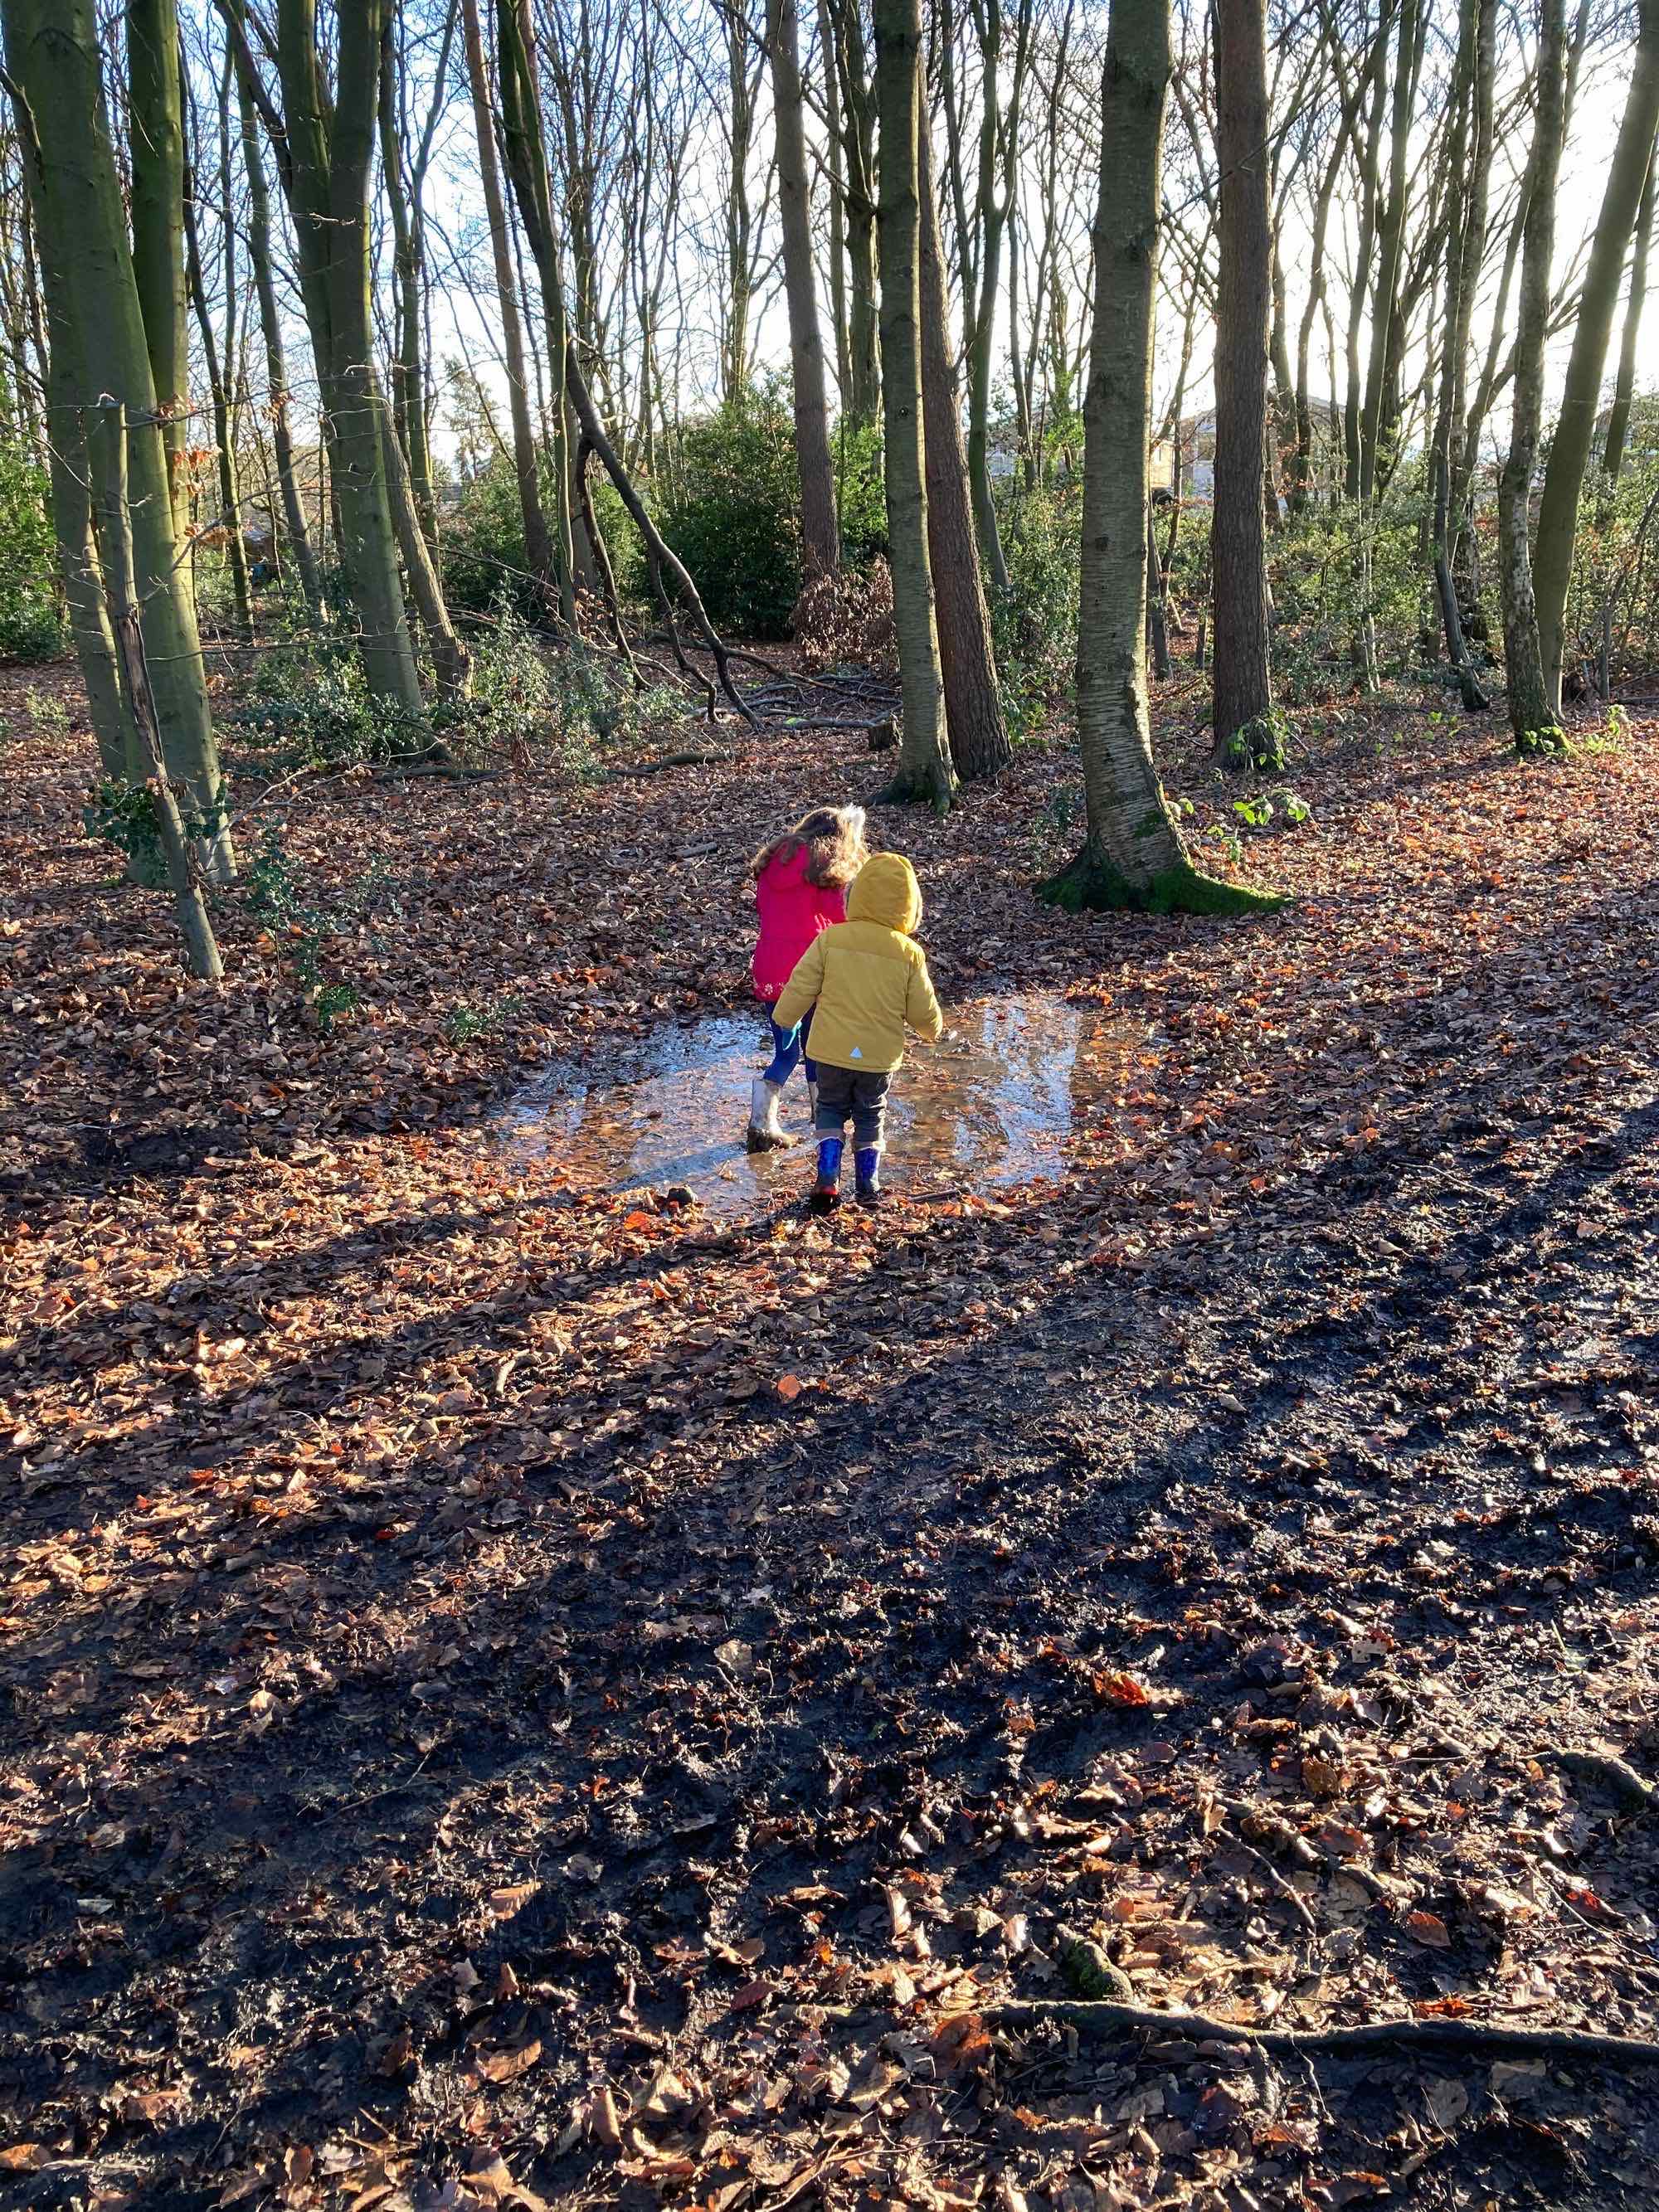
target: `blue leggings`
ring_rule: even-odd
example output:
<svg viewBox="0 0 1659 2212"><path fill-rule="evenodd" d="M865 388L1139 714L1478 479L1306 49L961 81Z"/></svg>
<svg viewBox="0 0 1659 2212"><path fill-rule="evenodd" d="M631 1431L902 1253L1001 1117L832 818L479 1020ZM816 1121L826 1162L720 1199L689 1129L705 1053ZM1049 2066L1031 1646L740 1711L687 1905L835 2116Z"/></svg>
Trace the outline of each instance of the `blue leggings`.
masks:
<svg viewBox="0 0 1659 2212"><path fill-rule="evenodd" d="M763 1081L782 1087L803 1059L811 1025L811 1009L796 1029L786 1031L768 1016L774 1047L773 1060L764 1072ZM805 1080L815 1085L817 1079L817 1064L808 1056L805 1058Z"/></svg>

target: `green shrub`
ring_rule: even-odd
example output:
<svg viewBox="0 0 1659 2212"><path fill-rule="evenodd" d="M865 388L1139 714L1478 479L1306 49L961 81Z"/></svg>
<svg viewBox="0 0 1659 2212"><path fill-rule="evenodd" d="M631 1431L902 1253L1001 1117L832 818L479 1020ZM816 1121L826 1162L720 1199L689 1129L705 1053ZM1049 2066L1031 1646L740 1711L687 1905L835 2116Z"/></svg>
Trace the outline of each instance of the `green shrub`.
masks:
<svg viewBox="0 0 1659 2212"><path fill-rule="evenodd" d="M998 487L999 526L1010 591L992 604L994 645L1011 724L1019 725L1045 701L1066 690L1073 680L1076 657L1080 554L1080 480L1062 475L1031 490L1018 481Z"/></svg>
<svg viewBox="0 0 1659 2212"><path fill-rule="evenodd" d="M0 659L34 663L52 659L64 650L66 637L55 570L55 544L49 505L47 471L14 447L0 447Z"/></svg>
<svg viewBox="0 0 1659 2212"><path fill-rule="evenodd" d="M733 633L766 639L786 638L802 579L799 482L787 394L774 380L751 387L713 413L684 426L662 479L659 528L691 575L712 622Z"/></svg>

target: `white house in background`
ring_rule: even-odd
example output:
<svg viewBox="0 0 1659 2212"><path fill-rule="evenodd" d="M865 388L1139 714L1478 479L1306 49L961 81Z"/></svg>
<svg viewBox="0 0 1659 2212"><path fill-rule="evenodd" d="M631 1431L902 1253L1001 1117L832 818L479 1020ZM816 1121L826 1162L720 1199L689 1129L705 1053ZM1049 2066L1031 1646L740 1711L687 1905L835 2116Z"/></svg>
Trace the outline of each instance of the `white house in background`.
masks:
<svg viewBox="0 0 1659 2212"><path fill-rule="evenodd" d="M1206 504L1213 500L1216 447L1216 417L1212 410L1182 418L1178 430L1182 455L1182 495L1184 501ZM1310 409L1313 432L1312 448L1316 477L1322 453L1341 443L1341 413L1336 404L1324 397L1310 397Z"/></svg>
<svg viewBox="0 0 1659 2212"><path fill-rule="evenodd" d="M1013 478L1023 464L1017 429L1012 423L992 427L988 438L987 469L994 482L1008 482ZM1154 494L1169 492L1173 486L1174 452L1172 442L1162 440L1154 443L1150 454L1151 489Z"/></svg>

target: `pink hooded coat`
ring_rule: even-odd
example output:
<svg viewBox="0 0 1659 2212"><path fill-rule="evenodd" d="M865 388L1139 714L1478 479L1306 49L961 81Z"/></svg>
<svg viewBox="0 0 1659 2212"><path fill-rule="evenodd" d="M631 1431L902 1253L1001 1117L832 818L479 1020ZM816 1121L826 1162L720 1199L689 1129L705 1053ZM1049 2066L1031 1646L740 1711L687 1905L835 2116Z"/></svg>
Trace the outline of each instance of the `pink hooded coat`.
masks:
<svg viewBox="0 0 1659 2212"><path fill-rule="evenodd" d="M805 881L805 872L811 855L805 843L787 858L773 857L757 881L755 896L761 925L752 963L753 980L758 998L769 1004L779 997L799 961L823 930L846 919L846 896L844 889L818 886Z"/></svg>

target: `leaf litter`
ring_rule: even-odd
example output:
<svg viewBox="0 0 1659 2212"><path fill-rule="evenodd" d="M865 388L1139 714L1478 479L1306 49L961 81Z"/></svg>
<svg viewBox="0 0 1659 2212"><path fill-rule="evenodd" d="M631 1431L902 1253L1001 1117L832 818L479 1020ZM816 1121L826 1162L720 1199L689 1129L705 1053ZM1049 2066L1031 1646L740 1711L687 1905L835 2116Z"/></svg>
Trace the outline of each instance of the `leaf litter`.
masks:
<svg viewBox="0 0 1659 2212"><path fill-rule="evenodd" d="M6 1588L0 1606L9 1908L0 1930L0 2166L36 2205L459 2207L597 2201L690 2207L1341 2205L1432 2189L1436 2201L1605 2204L1650 2196L1659 2143L1639 2073L1438 2051L1310 2063L1152 2033L1080 2039L1058 2016L1079 1995L1291 2030L1392 2019L1652 2033L1659 1974L1651 1806L1659 1315L1654 729L1591 762L1519 769L1479 728L1374 746L1359 716L1309 768L1310 823L1245 852L1297 905L1261 926L1048 915L1031 902L1032 823L1070 770L1058 740L948 821L880 816L922 872L935 975L957 1006L1018 993L1109 1012L1129 1046L1041 1176L1004 1188L931 1158L882 1212L812 1224L775 1201L743 1214L621 1190L504 1146L492 1109L536 1068L743 1008L742 855L794 809L861 788L868 764L817 739L741 741L731 768L617 799L532 778L459 792L344 782L291 836L307 865L342 883L364 849L389 856L402 918L347 946L362 1011L322 1036L258 933L228 908L222 994L179 977L161 903L101 891L104 860L77 831L71 757L41 735L14 763L4 921ZM1172 738L1164 753L1203 830L1228 804ZM994 2019L1005 2002L1053 2001L1054 2021L1011 2035ZM459 1044L458 997L518 1010Z"/></svg>

